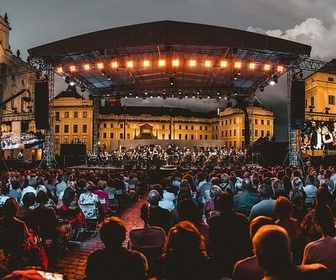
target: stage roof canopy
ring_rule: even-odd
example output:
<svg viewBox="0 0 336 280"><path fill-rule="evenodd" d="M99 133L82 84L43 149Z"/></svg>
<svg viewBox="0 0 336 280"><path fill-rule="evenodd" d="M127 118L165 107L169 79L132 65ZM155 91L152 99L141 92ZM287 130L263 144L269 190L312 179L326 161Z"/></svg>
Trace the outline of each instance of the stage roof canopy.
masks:
<svg viewBox="0 0 336 280"><path fill-rule="evenodd" d="M198 97L221 98L229 94L248 94L253 93L267 86L273 79L276 83L279 77L287 72L289 68L310 57L311 47L307 45L251 32L222 27L191 23L171 21L159 21L109 29L86 34L58 41L33 48L28 50L32 62L47 65L56 73L64 77L67 83L74 82L83 89L88 89L92 95L108 96L120 98L129 97Z"/></svg>

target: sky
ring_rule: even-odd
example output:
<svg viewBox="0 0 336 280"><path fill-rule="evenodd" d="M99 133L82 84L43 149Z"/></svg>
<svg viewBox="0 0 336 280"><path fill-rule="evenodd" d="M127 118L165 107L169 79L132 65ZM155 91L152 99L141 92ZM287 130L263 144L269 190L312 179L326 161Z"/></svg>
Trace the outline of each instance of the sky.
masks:
<svg viewBox="0 0 336 280"><path fill-rule="evenodd" d="M10 43L13 54L19 49L22 57L25 61L28 55L27 50L34 47L78 35L111 28L141 23L165 20L171 20L215 25L265 34L294 41L312 46L311 58L326 61L336 58L336 0L330 0L200 0L75 0L0 0L0 15L7 13L12 30L10 34ZM264 92L257 94L257 98L264 104L267 109L272 109L276 118L275 127L275 133L276 141L286 141L288 137L288 119L287 106L288 102L286 80L286 75L283 75L276 86L266 88ZM183 99L167 99L164 106L187 107L196 111L214 110L225 107L225 101L207 100L194 100L192 104ZM149 106L153 104L153 100L139 101L128 99L126 105L140 105ZM68 86L60 79L56 79L55 90L56 95Z"/></svg>

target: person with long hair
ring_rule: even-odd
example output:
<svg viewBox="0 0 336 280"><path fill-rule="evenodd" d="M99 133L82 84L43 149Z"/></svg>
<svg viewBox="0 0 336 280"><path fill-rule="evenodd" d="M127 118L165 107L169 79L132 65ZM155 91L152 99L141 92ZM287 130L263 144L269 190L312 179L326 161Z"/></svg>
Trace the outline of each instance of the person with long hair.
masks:
<svg viewBox="0 0 336 280"><path fill-rule="evenodd" d="M175 280L184 279L202 280L205 279L214 279L213 267L210 259L206 252L204 239L194 224L189 221L182 221L177 224L169 231L166 242L165 249L166 252L162 255L158 271L157 279Z"/></svg>

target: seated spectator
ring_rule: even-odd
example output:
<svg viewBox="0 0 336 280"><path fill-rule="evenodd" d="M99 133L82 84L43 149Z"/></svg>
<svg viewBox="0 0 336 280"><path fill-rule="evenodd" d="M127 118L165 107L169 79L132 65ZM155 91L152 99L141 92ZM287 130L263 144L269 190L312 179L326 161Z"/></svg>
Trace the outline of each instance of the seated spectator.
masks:
<svg viewBox="0 0 336 280"><path fill-rule="evenodd" d="M36 226L34 217L34 213L33 211L36 199L36 197L35 193L31 192L26 192L28 193L25 193L22 199L22 205L19 206L19 210L18 211L17 216L20 220L24 221L27 227L31 230L36 233Z"/></svg>
<svg viewBox="0 0 336 280"><path fill-rule="evenodd" d="M251 244L249 236L249 224L245 215L233 211L233 198L231 194L223 192L217 196L216 203L220 214L212 217L207 221L210 228L210 235L212 254L214 261L216 277L231 277L234 264L239 260L252 255Z"/></svg>
<svg viewBox="0 0 336 280"><path fill-rule="evenodd" d="M328 205L316 209L316 220L322 232L323 236L319 239L311 242L306 245L304 252L302 264L306 264L319 263L325 265L327 268L329 273L332 273L332 278L330 279L335 279L336 273L336 258L335 254L336 250L335 227L334 217L332 216L332 212Z"/></svg>
<svg viewBox="0 0 336 280"><path fill-rule="evenodd" d="M266 225L261 227L254 236L252 241L255 254L257 258L257 261L264 273L264 279L275 280L275 279L280 280L315 279L324 280L328 279L327 274L327 270L325 266L320 264L316 264L296 266L291 262L290 239L285 229L276 225Z"/></svg>
<svg viewBox="0 0 336 280"><path fill-rule="evenodd" d="M151 190L148 195L149 209L149 216L148 221L149 225L154 226L158 226L164 229L166 233L167 234L172 224L172 220L171 213L166 209L164 209L159 206L159 202L161 199L159 192L156 190Z"/></svg>
<svg viewBox="0 0 336 280"><path fill-rule="evenodd" d="M252 181L248 178L244 178L242 182L242 192L238 193L233 197L234 201L234 210L238 212L243 214L248 217L253 206L260 202L260 199L257 193L255 193L252 189Z"/></svg>
<svg viewBox="0 0 336 280"><path fill-rule="evenodd" d="M88 207L86 206L93 205L97 208L99 207L99 200L98 195L94 194L93 192L94 192L96 188L93 182L89 180L86 184L86 192L81 194L78 200L78 203L82 210L84 214L86 219L89 219L96 216L96 212L94 212L94 208Z"/></svg>
<svg viewBox="0 0 336 280"><path fill-rule="evenodd" d="M143 204L140 210L140 214L141 218L144 222L144 227L132 229L129 233L130 240L129 241L129 248L136 250L142 253L146 256L149 266L149 276L153 276L156 275L157 262L163 251L163 247L165 243L166 237L165 231L161 227L153 226L148 225L148 206L145 204Z"/></svg>
<svg viewBox="0 0 336 280"><path fill-rule="evenodd" d="M206 252L204 241L200 233L193 223L186 221L182 221L172 228L169 232L166 243L166 253L161 257L158 273L158 279L176 280L189 279L197 280L206 279L215 279L214 276L212 264Z"/></svg>
<svg viewBox="0 0 336 280"><path fill-rule="evenodd" d="M304 191L306 195L305 200L305 204L307 208L312 208L314 203L317 191L317 187L315 185L315 177L312 175L308 175L306 180L306 184L303 188Z"/></svg>
<svg viewBox="0 0 336 280"><path fill-rule="evenodd" d="M257 262L256 255L253 255L237 262L234 267L232 275L232 280L259 280L263 279L264 275L262 270L259 266ZM251 220L249 230L250 228L250 236L252 240L257 231L263 226L270 224L274 224L274 220L272 218L264 216L259 216Z"/></svg>
<svg viewBox="0 0 336 280"><path fill-rule="evenodd" d="M109 279L122 280L129 279L127 280L137 279L135 280L147 279L148 264L145 256L139 252L131 250L127 250L121 246L126 237L126 228L122 220L117 217L109 217L99 224L99 231L100 237L105 247L104 249L100 249L95 251L88 256L86 269L85 271L86 279L89 280L93 279L98 280Z"/></svg>
<svg viewBox="0 0 336 280"><path fill-rule="evenodd" d="M291 250L293 254L293 260L294 264L301 264L304 245L303 231L298 220L292 217L292 207L290 201L285 197L280 196L276 199L275 208L275 212L277 219L275 222L275 224L285 228L290 238L291 244Z"/></svg>
<svg viewBox="0 0 336 280"><path fill-rule="evenodd" d="M22 196L22 192L20 186L21 186L19 181L17 180L12 180L12 184L11 182L12 188L9 192L8 196L17 199L18 202L20 202Z"/></svg>
<svg viewBox="0 0 336 280"><path fill-rule="evenodd" d="M267 216L273 219L275 219L275 213L274 209L275 205L275 200L271 198L273 197L274 193L273 189L270 184L264 183L263 183L258 187L258 192L261 198L261 201L253 206L250 213L249 218L250 221L256 217L259 216Z"/></svg>
<svg viewBox="0 0 336 280"><path fill-rule="evenodd" d="M328 189L323 187L319 187L316 194L316 204L315 209L313 209L306 214L301 223L301 227L303 228L305 238L307 243L320 239L322 235L320 228L317 222L316 215L316 211L318 211L318 209L323 208L328 204L331 198L331 194L329 193Z"/></svg>
<svg viewBox="0 0 336 280"><path fill-rule="evenodd" d="M19 205L15 198L8 198L3 207L3 212L4 216L0 220L0 248L4 249L5 255L9 256L9 265L8 263L10 269L19 268L23 267L17 267L21 264L17 263L21 256L22 250L21 246L26 238L29 236L29 232L24 222L15 217L18 213Z"/></svg>
<svg viewBox="0 0 336 280"><path fill-rule="evenodd" d="M101 216L101 218L105 217L105 216L110 210L110 202L108 193L105 190L107 186L107 182L104 180L100 180L97 185L97 190L96 188L93 192L93 194L97 195L99 200L99 204Z"/></svg>
<svg viewBox="0 0 336 280"><path fill-rule="evenodd" d="M210 190L210 197L211 199L206 202L204 206L204 215L205 219L211 218L210 217L211 213L216 210L215 203L216 198L218 195L218 194L222 192L221 188L219 186L215 185L213 185Z"/></svg>
<svg viewBox="0 0 336 280"><path fill-rule="evenodd" d="M306 194L303 188L303 184L302 180L298 177L294 177L292 181L293 188L292 189L289 194L289 199L292 205L293 211L293 217L297 219L301 222L303 218L307 213L307 208L305 204Z"/></svg>

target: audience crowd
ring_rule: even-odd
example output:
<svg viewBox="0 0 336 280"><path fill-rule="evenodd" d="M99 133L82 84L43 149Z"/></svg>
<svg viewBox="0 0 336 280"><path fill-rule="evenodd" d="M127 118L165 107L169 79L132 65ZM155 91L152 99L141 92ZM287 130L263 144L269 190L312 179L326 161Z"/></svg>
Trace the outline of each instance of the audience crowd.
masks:
<svg viewBox="0 0 336 280"><path fill-rule="evenodd" d="M24 268L16 261L23 257L21 243L30 238L44 251L50 265L58 260L60 239L64 250L70 241L87 229L90 216L96 214L85 206L93 204L99 221L98 232L105 247L87 256L86 279L231 279L235 280L252 279L336 279L336 249L335 228L336 206L336 166L271 167L230 165L215 168L207 167L174 170L159 183L151 183L146 176L146 170L80 169L39 169L20 171L2 171L0 185L0 245L3 261L2 276ZM123 208L136 201L140 195L145 195L147 199L139 214L145 223L142 228L126 229L124 222L118 217ZM128 246L124 248L127 230L130 230ZM38 268L48 270L45 262Z"/></svg>

